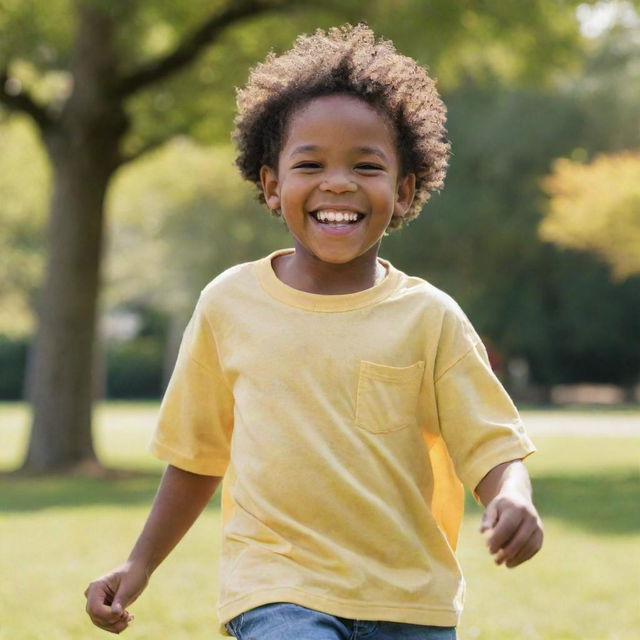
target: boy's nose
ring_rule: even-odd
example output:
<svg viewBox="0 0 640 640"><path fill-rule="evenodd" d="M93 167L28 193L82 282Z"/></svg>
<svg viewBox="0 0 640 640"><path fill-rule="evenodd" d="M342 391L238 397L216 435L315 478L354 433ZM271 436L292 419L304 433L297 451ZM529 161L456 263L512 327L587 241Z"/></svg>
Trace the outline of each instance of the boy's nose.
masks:
<svg viewBox="0 0 640 640"><path fill-rule="evenodd" d="M348 177L344 175L333 175L326 178L320 185L320 191L330 191L336 193L354 192L358 189L356 183Z"/></svg>

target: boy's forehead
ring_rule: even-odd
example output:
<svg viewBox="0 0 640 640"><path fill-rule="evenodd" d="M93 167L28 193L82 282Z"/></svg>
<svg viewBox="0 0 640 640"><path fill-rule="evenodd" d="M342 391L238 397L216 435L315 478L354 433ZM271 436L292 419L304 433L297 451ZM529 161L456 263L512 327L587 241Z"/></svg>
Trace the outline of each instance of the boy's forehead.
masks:
<svg viewBox="0 0 640 640"><path fill-rule="evenodd" d="M357 145L349 149L355 153L375 155L386 161L390 161L390 159L383 149L377 146L365 145ZM326 145L306 144L302 144L292 149L288 155L290 158L310 152L319 152L326 151L328 147Z"/></svg>
<svg viewBox="0 0 640 640"><path fill-rule="evenodd" d="M346 95L335 94L316 98L306 103L291 115L287 130L287 134L281 151L289 157L301 153L328 150L338 148L377 155L385 159L395 151L395 129L389 117L360 98Z"/></svg>

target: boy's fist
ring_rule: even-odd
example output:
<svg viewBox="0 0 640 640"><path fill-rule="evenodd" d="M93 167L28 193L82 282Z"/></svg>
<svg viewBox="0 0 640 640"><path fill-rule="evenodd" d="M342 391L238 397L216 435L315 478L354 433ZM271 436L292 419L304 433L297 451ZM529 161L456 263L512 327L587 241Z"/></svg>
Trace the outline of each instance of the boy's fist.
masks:
<svg viewBox="0 0 640 640"><path fill-rule="evenodd" d="M509 568L514 567L529 559L538 552L542 545L543 539L543 525L531 500L520 495L498 494L487 506L482 521L480 530L486 537L487 545L491 554L495 556L495 562L499 565L504 564Z"/></svg>
<svg viewBox="0 0 640 640"><path fill-rule="evenodd" d="M84 594L87 600L86 611L95 625L110 632L120 634L135 618L125 608L137 599L148 583L148 576L144 570L130 563L125 564L106 575L90 583Z"/></svg>

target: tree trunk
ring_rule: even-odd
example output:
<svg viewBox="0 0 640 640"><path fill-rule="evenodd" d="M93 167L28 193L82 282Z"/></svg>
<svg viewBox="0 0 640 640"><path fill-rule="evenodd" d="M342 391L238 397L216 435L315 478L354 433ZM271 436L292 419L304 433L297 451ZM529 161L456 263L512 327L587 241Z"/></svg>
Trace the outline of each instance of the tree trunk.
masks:
<svg viewBox="0 0 640 640"><path fill-rule="evenodd" d="M31 364L29 396L33 406L33 427L23 470L33 472L64 470L84 463L96 464L91 431L94 350L99 273L103 238L105 193L117 165L119 144L126 127L123 108L112 89L116 74L116 62L112 40L112 23L107 15L88 5L81 9L72 65L74 89L56 126L45 133L45 142L53 168L53 189L50 211L46 279L39 301L39 324Z"/></svg>
<svg viewBox="0 0 640 640"><path fill-rule="evenodd" d="M42 471L69 466L94 457L91 440L92 368L99 266L102 245L103 205L106 183L98 177L92 176L90 167L78 168L79 159L58 157L55 168L54 194L51 209L47 277L39 306L39 331L36 339L31 395L33 407L33 429L25 465L29 470Z"/></svg>
<svg viewBox="0 0 640 640"><path fill-rule="evenodd" d="M126 75L119 69L114 40L115 22L125 20L133 4L74 0L77 20L76 35L70 68L73 78L73 89L58 118L45 113L31 100L4 95L14 108L23 108L36 115L53 168L54 184L50 213L49 250L46 279L38 305L38 332L29 361L27 395L33 407L33 425L27 456L22 469L28 472L47 472L96 463L91 431L96 315L104 218L104 199L111 177L119 166L162 142L157 140L142 146L136 153L121 157L120 144L129 124L122 104L128 96L188 66L230 24L273 8L285 8L287 3L252 0L229 4L220 12L215 13L169 54Z"/></svg>

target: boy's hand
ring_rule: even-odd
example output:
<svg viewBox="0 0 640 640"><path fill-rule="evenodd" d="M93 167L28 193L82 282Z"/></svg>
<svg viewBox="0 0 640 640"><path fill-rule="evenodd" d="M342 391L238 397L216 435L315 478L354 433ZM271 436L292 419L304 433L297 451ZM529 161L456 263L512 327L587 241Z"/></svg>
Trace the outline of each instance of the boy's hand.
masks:
<svg viewBox="0 0 640 640"><path fill-rule="evenodd" d="M128 627L135 617L124 608L137 599L148 583L148 576L144 569L134 564L127 562L108 574L94 581L89 585L84 594L87 599L86 611L95 625L107 631L118 634Z"/></svg>
<svg viewBox="0 0 640 640"><path fill-rule="evenodd" d="M509 568L515 567L529 559L538 552L542 545L543 537L543 530L542 523L532 502L529 498L518 493L499 493L487 506L481 524L480 531L487 536L487 543L490 553L495 554L495 562L499 565L504 564Z"/></svg>

